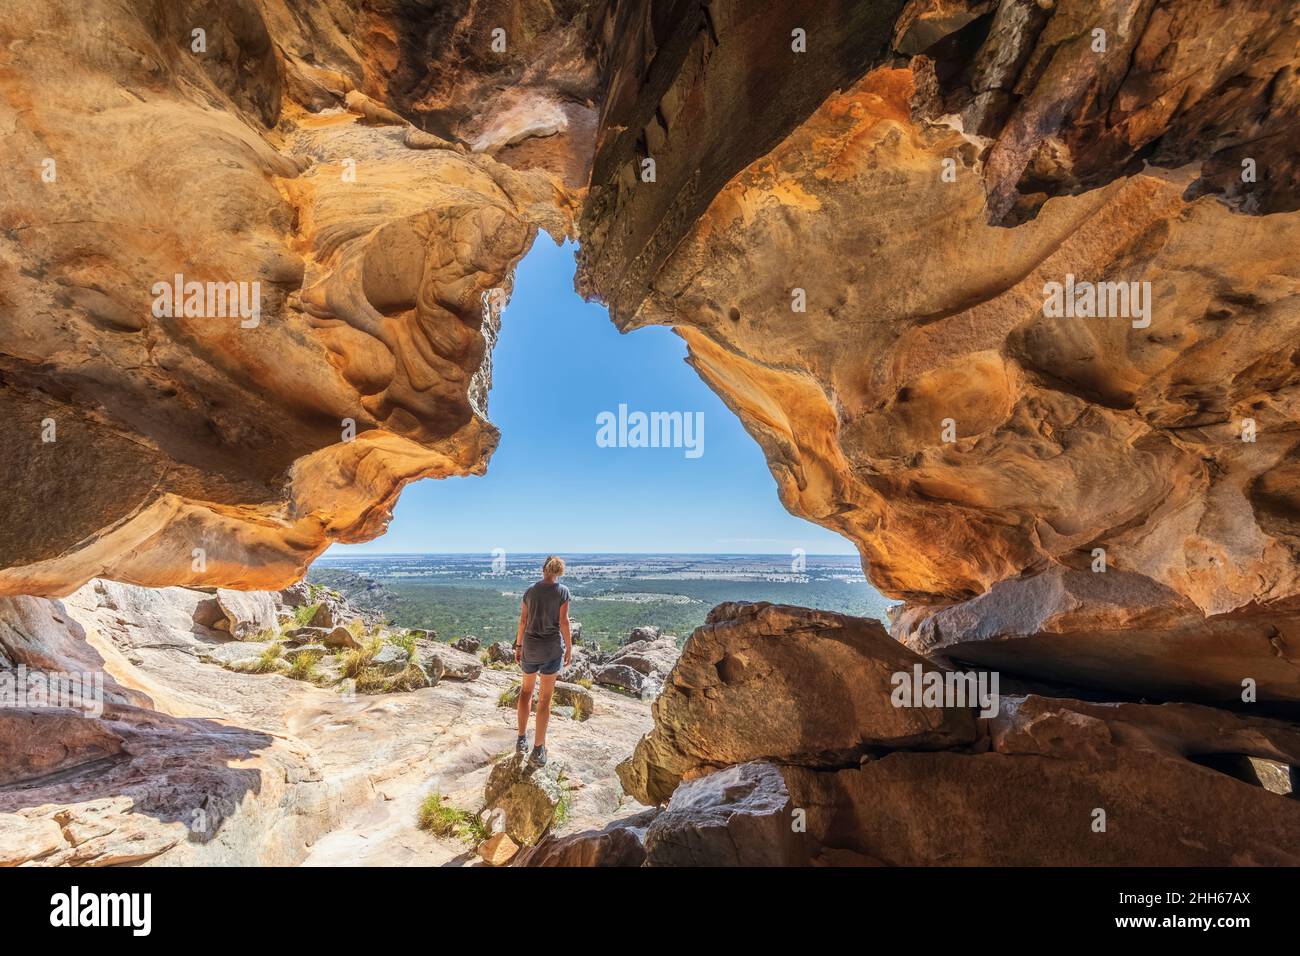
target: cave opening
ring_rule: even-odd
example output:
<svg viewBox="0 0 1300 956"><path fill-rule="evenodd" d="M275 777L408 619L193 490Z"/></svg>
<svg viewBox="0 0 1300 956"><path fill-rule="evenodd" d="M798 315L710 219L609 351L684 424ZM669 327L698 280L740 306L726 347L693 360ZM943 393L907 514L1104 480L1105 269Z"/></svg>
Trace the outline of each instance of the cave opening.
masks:
<svg viewBox="0 0 1300 956"><path fill-rule="evenodd" d="M725 600L762 600L835 609L883 619L887 600L866 581L853 545L836 533L790 514L782 507L761 449L735 416L686 362L686 343L669 328L652 326L620 334L600 304L584 302L573 289L576 244L557 245L540 235L517 269L492 352L488 414L501 436L484 475L415 482L404 490L385 535L363 544L335 544L313 566L308 579L358 592L360 577L394 593L388 611L396 623L456 636L465 631L495 638L509 630L518 606L512 598L548 553L564 555L593 635L611 640L637 626L657 626L682 637L701 622L710 607Z"/></svg>

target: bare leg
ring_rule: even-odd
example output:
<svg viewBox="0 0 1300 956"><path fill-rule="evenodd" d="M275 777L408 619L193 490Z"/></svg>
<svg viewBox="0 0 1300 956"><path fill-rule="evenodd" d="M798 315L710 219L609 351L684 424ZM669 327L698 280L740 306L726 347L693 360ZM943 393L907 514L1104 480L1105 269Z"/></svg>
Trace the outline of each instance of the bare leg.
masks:
<svg viewBox="0 0 1300 956"><path fill-rule="evenodd" d="M533 746L539 747L544 745L549 721L550 708L554 685L558 675L541 675L536 717L536 738Z"/></svg>
<svg viewBox="0 0 1300 956"><path fill-rule="evenodd" d="M517 716L518 736L524 736L526 732L536 678L537 674L525 674L522 679L523 683L521 687L517 707ZM544 733L540 710L539 707L538 733Z"/></svg>

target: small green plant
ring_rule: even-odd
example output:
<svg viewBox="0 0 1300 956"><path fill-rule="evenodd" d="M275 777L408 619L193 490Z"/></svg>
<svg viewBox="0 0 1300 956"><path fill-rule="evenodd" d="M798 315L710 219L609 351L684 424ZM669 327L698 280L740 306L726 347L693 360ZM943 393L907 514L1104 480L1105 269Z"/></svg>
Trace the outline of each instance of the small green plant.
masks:
<svg viewBox="0 0 1300 956"><path fill-rule="evenodd" d="M304 652L298 654L291 663L288 676L295 679L315 681L318 677L316 666L320 658L319 654L315 652Z"/></svg>
<svg viewBox="0 0 1300 956"><path fill-rule="evenodd" d="M269 646L263 650L258 658L250 661L242 662L234 668L246 673L262 674L273 672L279 669L279 663L283 649L281 644L276 643Z"/></svg>
<svg viewBox="0 0 1300 956"><path fill-rule="evenodd" d="M521 689L521 684L514 683L500 694L497 701L498 706L503 707L509 707L516 706Z"/></svg>
<svg viewBox="0 0 1300 956"><path fill-rule="evenodd" d="M293 609L293 619L296 626L301 627L309 626L320 606L319 604L310 604Z"/></svg>
<svg viewBox="0 0 1300 956"><path fill-rule="evenodd" d="M429 795L421 802L418 813L417 824L419 828L445 838L457 837L473 845L480 843L490 835L485 825L472 814L467 811L447 805L443 796L436 792Z"/></svg>
<svg viewBox="0 0 1300 956"><path fill-rule="evenodd" d="M255 642L272 642L281 640L282 636L278 627L262 628L253 637L245 639Z"/></svg>
<svg viewBox="0 0 1300 956"><path fill-rule="evenodd" d="M400 634L391 634L388 638L389 643L403 648L406 652L409 658L414 655L416 647L416 638L408 632L404 632Z"/></svg>
<svg viewBox="0 0 1300 956"><path fill-rule="evenodd" d="M587 689L591 689L593 686L593 682L591 678L582 678L574 682L574 683Z"/></svg>
<svg viewBox="0 0 1300 956"><path fill-rule="evenodd" d="M345 625L354 638L360 640L366 635L366 626L364 621L360 618L354 618Z"/></svg>
<svg viewBox="0 0 1300 956"><path fill-rule="evenodd" d="M566 789L559 799L556 806L553 817L553 828L558 829L562 827L567 823L571 816L572 810L572 798Z"/></svg>

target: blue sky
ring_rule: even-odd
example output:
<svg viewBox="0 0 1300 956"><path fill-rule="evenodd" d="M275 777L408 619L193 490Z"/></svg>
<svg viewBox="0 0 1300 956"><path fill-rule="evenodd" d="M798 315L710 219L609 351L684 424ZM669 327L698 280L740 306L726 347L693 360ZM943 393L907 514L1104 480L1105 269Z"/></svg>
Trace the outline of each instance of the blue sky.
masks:
<svg viewBox="0 0 1300 956"><path fill-rule="evenodd" d="M685 343L668 329L655 327L619 334L602 306L584 303L573 290L574 245L559 247L541 233L519 268L495 353L489 415L503 435L485 476L421 481L405 488L386 536L364 544L331 547L330 555L413 552L552 552L787 553L798 547L810 554L854 553L846 539L785 512L761 451L734 416L685 363ZM703 412L703 454L688 459L683 448L599 447L596 440L600 412L616 413L621 402L631 411Z"/></svg>

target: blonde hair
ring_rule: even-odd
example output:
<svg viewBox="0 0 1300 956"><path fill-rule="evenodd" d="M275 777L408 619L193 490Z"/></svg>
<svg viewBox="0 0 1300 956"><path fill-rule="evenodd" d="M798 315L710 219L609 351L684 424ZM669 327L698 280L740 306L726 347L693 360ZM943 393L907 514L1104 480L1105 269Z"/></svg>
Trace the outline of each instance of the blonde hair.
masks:
<svg viewBox="0 0 1300 956"><path fill-rule="evenodd" d="M546 558L542 567L543 574L558 576L563 575L565 571L565 563L563 559L557 556L551 555Z"/></svg>

